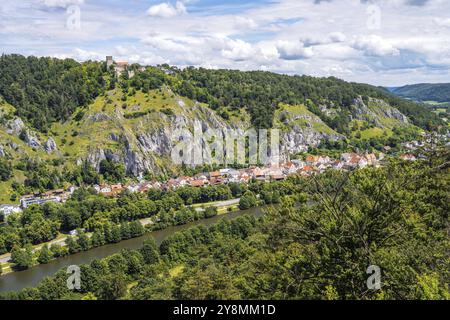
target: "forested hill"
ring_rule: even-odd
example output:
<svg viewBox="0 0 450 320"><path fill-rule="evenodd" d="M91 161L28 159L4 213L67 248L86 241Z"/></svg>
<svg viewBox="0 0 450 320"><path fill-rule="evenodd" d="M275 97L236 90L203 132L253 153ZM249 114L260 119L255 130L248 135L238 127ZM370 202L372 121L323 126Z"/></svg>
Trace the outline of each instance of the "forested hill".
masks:
<svg viewBox="0 0 450 320"><path fill-rule="evenodd" d="M392 92L397 95L403 97L411 99L418 101L425 101L446 102L450 102L450 83L432 84L426 83L420 84L408 85L401 87L393 89Z"/></svg>
<svg viewBox="0 0 450 320"><path fill-rule="evenodd" d="M62 60L51 58L24 57L20 55L3 55L0 59L0 94L7 102L16 107L18 116L28 120L30 124L39 130L46 130L51 122L62 120L66 120L78 106L85 106L104 90L105 84L101 63L89 63L80 64L73 60L69 59Z"/></svg>
<svg viewBox="0 0 450 320"><path fill-rule="evenodd" d="M274 111L280 102L291 104L306 104L308 109L320 117L331 127L339 132L344 132L350 120L349 116L355 111L352 107L359 96L367 103L369 97L383 100L409 117L412 122L421 127L426 128L438 121L426 108L402 99L376 87L367 84L351 83L333 77L325 78L318 78L307 76L290 76L258 71L248 72L229 70L210 70L189 68L180 73L183 80L180 92L186 95L208 103L212 106L228 105L234 108L240 108L246 106L251 114L255 126L270 127ZM338 112L332 117L323 110L330 107Z"/></svg>
<svg viewBox="0 0 450 320"><path fill-rule="evenodd" d="M188 68L181 70L165 65L157 67L147 67L145 71L139 72L137 64L130 67L135 70L135 76L130 79L126 74L117 79L113 71L107 70L105 62L92 62L78 63L70 59L62 60L51 58L24 57L19 55L3 55L0 59L0 95L10 104L16 108L17 115L26 120L37 129L44 132L49 128L52 122L67 120L75 111L77 107L87 106L97 97L119 85L126 94L133 94L134 90L145 92L165 86L182 96L205 103L225 117L234 110L245 108L251 117L252 124L258 127L272 127L275 112L281 102L292 105L304 104L334 130L344 134L352 115L359 110L354 110L355 99L361 97L366 103L369 98L381 99L407 116L412 123L420 127L428 129L439 122L438 118L420 105L401 99L383 90L369 85L345 82L336 78L317 78L306 76L290 76L258 71L250 72Z"/></svg>
<svg viewBox="0 0 450 320"><path fill-rule="evenodd" d="M203 130L226 130L234 128L244 131L252 127L279 128L282 156L295 156L305 152L326 152L337 153L362 150L368 151L383 150L386 145L397 151L403 142L417 139L422 129L432 129L443 122L425 106L398 97L381 88L364 84L350 83L334 78L317 78L306 76L291 76L259 71L247 72L228 70L212 70L192 68L180 69L166 65L142 67L136 64L129 65L127 71L117 75L113 65L107 69L106 62L90 61L81 63L68 59L25 57L18 55L2 55L0 59L0 165L5 173L0 178L0 203L17 202L17 196L43 190L62 188L65 183L91 184L97 174L112 182L148 174L166 177L182 174L184 169L173 164L170 157L174 142L172 134L181 129L192 130L194 124L201 123ZM121 173L111 175L110 170Z"/></svg>

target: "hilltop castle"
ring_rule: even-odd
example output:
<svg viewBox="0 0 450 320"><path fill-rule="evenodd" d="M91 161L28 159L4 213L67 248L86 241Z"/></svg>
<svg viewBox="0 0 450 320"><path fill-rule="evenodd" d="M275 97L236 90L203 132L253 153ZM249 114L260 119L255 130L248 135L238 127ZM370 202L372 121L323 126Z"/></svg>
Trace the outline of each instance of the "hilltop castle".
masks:
<svg viewBox="0 0 450 320"><path fill-rule="evenodd" d="M123 73L122 72L127 70L129 65L127 61L114 61L112 56L106 56L106 65L108 70L111 66L113 66L117 76L118 76ZM134 72L132 71L128 71L129 78L130 76L131 78L134 74Z"/></svg>

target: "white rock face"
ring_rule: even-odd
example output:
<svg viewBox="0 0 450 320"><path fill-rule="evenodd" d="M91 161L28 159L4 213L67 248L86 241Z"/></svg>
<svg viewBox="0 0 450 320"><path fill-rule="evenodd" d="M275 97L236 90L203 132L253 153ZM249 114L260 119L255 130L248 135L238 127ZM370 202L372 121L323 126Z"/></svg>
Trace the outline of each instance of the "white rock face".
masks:
<svg viewBox="0 0 450 320"><path fill-rule="evenodd" d="M159 113L145 116L130 129L125 129L120 126L120 120L124 118L121 110L117 108L115 116L99 113L92 115L89 119L96 122L105 121L113 121L118 123L119 133L108 133L107 137L111 141L118 142L118 148L111 150L100 145L92 146L85 158L78 159L78 164L87 159L98 171L100 162L105 159L124 163L127 173L138 176L146 172L151 172L157 174L163 173L167 168L172 166L171 159L171 152L177 143L175 132L182 130L188 130L192 133L194 127L200 127L203 132L210 130L216 130L224 134L229 130L237 130L241 137L251 125L244 121L240 123L229 123L212 110L197 104L192 107L186 106L182 100L177 100L178 105L183 111L170 116L163 113ZM317 124L325 125L319 117L309 114L287 114L285 125L289 127L289 131L280 132L280 159L287 159L289 154L293 154L305 151L311 146L316 147L324 140L338 141L346 137L334 132L322 132L315 129ZM355 99L352 113L355 118L368 116L375 118L380 117L380 113L384 112L386 117L390 117L403 121L407 121L406 117L397 110L386 105L379 107L381 111L376 114L364 104L363 98ZM194 147L200 148L205 145L207 141L199 141ZM299 120L306 124L289 126L291 122ZM374 101L381 104L386 102L380 101Z"/></svg>
<svg viewBox="0 0 450 320"><path fill-rule="evenodd" d="M146 172L151 172L158 174L165 172L164 165L171 166L171 153L177 142L175 133L185 129L191 132L194 127L201 128L202 132L214 129L224 135L230 130L234 130L239 136L243 136L249 124L228 123L211 109L195 105L195 115L178 114L171 116L162 113L158 114L163 125L149 127L148 119L144 119L132 132L126 132L119 134L109 134L108 139L115 141L120 141L122 148L115 151L104 149L100 146L93 147L86 158L98 171L100 162L105 159L124 163L127 173L138 176ZM315 131L312 127L302 128L295 126L290 132L282 133L280 137L281 146L280 150L282 159L287 158L287 153L295 153L306 150L310 146L316 146L324 139L341 139L341 135L329 135ZM195 143L194 147L200 148L208 142L202 140ZM314 123L321 119L304 119ZM77 163L82 163L83 159L79 159Z"/></svg>
<svg viewBox="0 0 450 320"><path fill-rule="evenodd" d="M25 129L24 140L28 145L34 149L38 149L42 147L42 146L38 138L36 137L35 132Z"/></svg>
<svg viewBox="0 0 450 320"><path fill-rule="evenodd" d="M377 99L370 98L370 101L380 107L379 109L382 116L394 119L406 124L409 123L408 118L397 109L390 106L385 101ZM383 127L383 124L378 120L379 116L367 107L362 98L360 97L354 100L354 112L357 119L364 120L369 116L373 118L375 125L380 126L378 127Z"/></svg>
<svg viewBox="0 0 450 320"><path fill-rule="evenodd" d="M17 117L13 119L8 121L6 124L7 132L8 134L19 135L25 127L25 125L21 119Z"/></svg>
<svg viewBox="0 0 450 320"><path fill-rule="evenodd" d="M57 150L57 147L56 143L52 137L49 137L47 141L46 141L44 145L44 149L49 153L51 153Z"/></svg>
<svg viewBox="0 0 450 320"><path fill-rule="evenodd" d="M298 126L294 126L290 132L284 133L282 140L282 148L284 154L293 154L301 152L307 151L309 146L317 147L323 139L327 139L336 141L341 139L344 137L337 134L333 135L319 132L311 128L301 128Z"/></svg>

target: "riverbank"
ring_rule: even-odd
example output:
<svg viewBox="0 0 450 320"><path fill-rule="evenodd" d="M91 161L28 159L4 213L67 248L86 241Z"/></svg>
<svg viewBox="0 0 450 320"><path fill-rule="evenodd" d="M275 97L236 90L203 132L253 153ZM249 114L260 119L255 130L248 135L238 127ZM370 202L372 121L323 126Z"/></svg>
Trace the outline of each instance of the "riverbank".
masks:
<svg viewBox="0 0 450 320"><path fill-rule="evenodd" d="M38 284L44 278L52 275L61 269L66 268L71 265L78 265L87 264L96 259L100 259L114 254L124 249L138 249L142 247L144 240L150 237L154 238L158 245L166 238L174 233L200 225L209 226L218 223L223 219L230 220L242 215L251 215L257 217L262 216L265 212L266 205L262 207L257 207L246 210L240 210L215 216L211 218L194 221L187 224L175 226L171 226L161 230L153 231L144 234L143 236L126 240L116 243L93 248L89 250L80 252L67 256L52 260L47 264L39 264L23 271L11 272L0 277L0 292L17 291L27 287L32 287Z"/></svg>
<svg viewBox="0 0 450 320"><path fill-rule="evenodd" d="M240 198L225 200L206 203L202 203L189 205L197 211L203 211L209 207L216 207L217 209L218 215L229 213L238 210L238 206ZM13 270L14 264L10 261L11 257L11 253L7 253L0 256L0 266L2 269L2 274L0 274L0 277L12 272L18 272L19 270ZM55 244L65 247L68 236L67 234L59 234L56 238L48 242L40 244L33 246L33 252L35 253L40 250L43 246L48 245L48 247ZM150 224L154 224L153 217L138 220L144 227ZM92 233L87 233L88 238L92 236Z"/></svg>

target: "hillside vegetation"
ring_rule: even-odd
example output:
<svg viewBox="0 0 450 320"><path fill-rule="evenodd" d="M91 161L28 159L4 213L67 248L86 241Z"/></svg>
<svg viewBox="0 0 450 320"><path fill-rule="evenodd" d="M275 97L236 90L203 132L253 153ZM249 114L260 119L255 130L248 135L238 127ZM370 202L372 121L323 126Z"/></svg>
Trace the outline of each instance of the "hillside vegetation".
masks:
<svg viewBox="0 0 450 320"><path fill-rule="evenodd" d="M149 67L130 79L126 76L122 78L119 85L127 92L132 88L146 92L167 85L175 92L191 99L206 103L214 110L222 107L234 109L247 109L251 116L252 122L257 127L271 127L274 113L280 103L295 105L308 103L308 108L339 132L344 132L348 114L352 114L351 107L355 99L361 96L365 102L369 97L383 100L409 117L414 124L424 128L439 120L421 106L401 99L387 93L383 90L369 85L345 82L336 78L317 78L306 76L290 76L258 71L248 72L229 70L213 70L190 68L182 70L165 65L160 67ZM116 85L118 80L114 78L114 73L106 69L106 64L101 62L87 62L81 64L69 59L63 60L48 58L25 57L18 55L3 55L0 59L0 94L10 104L17 108L17 114L26 119L37 129L44 130L54 121L67 120L77 107L86 106L98 96ZM335 116L330 118L319 109L322 104L331 105L341 111Z"/></svg>
<svg viewBox="0 0 450 320"><path fill-rule="evenodd" d="M158 299L205 299L209 300L234 299L315 299L334 300L339 299L448 300L450 296L449 285L450 269L449 248L449 157L448 150L434 150L425 161L409 162L394 162L383 168L368 168L350 173L331 171L317 177L296 177L284 182L293 193L281 196L281 205L270 210L264 218L256 219L247 215L231 221L223 220L209 227L199 226L172 235L157 246L153 239L146 240L140 250L125 250L101 260L97 259L86 265L81 266L82 286L80 290L70 291L65 284L69 276L65 269L44 280L35 288L28 288L16 293L0 294L5 299L47 300L60 299L135 299L139 300ZM381 288L377 290L367 289L368 267L375 265L381 269Z"/></svg>
<svg viewBox="0 0 450 320"><path fill-rule="evenodd" d="M0 202L17 202L18 196L30 192L62 187L68 184L89 184L118 177L145 175L149 177L168 176L181 173L185 169L172 166L169 155L174 143L172 135L179 128L191 130L196 123L204 129L224 130L233 129L244 131L251 127L264 128L276 127L283 130L282 143L289 146L288 152L294 154L313 148L337 148L341 151L381 149L386 144L395 147L405 140L412 139L423 129L427 130L441 124L441 120L424 106L402 99L370 85L350 83L334 78L317 78L305 76L290 76L264 72L246 72L231 70L212 70L191 68L181 69L165 65L142 68L137 64L128 67L135 74L130 78L128 73L117 75L113 69L107 69L105 62L92 61L81 63L68 59L25 57L18 55L1 55L0 63L0 160L13 172L0 183ZM105 176L100 165L103 160L116 170L116 174Z"/></svg>
<svg viewBox="0 0 450 320"><path fill-rule="evenodd" d="M413 100L427 102L425 101L446 102L450 102L450 83L432 84L425 83L421 84L407 85L402 87L396 88L391 92L402 97L413 99Z"/></svg>

